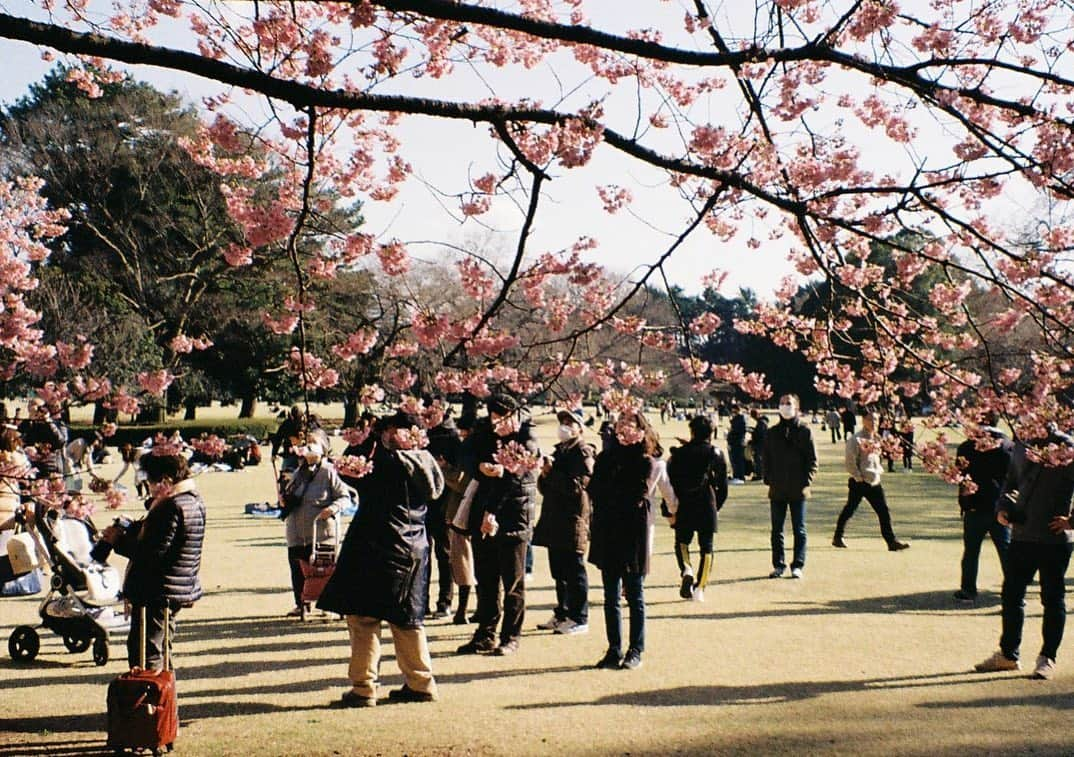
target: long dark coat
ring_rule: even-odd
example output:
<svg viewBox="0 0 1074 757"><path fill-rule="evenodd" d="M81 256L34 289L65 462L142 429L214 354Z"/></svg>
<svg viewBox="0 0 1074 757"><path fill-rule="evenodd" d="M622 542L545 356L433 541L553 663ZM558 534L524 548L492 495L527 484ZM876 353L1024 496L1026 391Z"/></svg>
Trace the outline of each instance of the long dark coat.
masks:
<svg viewBox="0 0 1074 757"><path fill-rule="evenodd" d="M538 488L543 496L540 517L534 531L533 544L557 551L585 552L588 546L591 509L587 487L593 470L595 451L591 445L576 438L556 445L551 470L538 478Z"/></svg>
<svg viewBox="0 0 1074 757"><path fill-rule="evenodd" d="M597 456L588 489L593 509L591 523L589 562L604 571L614 574L647 574L649 567L649 531L652 520L652 503L648 495L649 479L654 463L653 459L645 454L641 444L626 446L614 446Z"/></svg>
<svg viewBox="0 0 1074 757"><path fill-rule="evenodd" d="M325 587L318 604L320 609L345 615L357 615L378 618L403 628L415 628L422 625L428 601L428 575L429 545L425 523L428 502L442 492L443 479L435 460L424 450L402 452L386 450L380 445L373 456L373 471L358 481L359 507L342 544L335 572Z"/></svg>

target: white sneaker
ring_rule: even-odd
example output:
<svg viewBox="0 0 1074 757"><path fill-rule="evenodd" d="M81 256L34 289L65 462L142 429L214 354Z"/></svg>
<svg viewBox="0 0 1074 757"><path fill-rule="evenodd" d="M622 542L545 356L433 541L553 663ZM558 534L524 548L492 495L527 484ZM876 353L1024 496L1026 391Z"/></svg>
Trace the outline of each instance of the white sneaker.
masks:
<svg viewBox="0 0 1074 757"><path fill-rule="evenodd" d="M1005 656L1002 651L997 650L991 656L975 666L975 670L979 672L999 672L1017 670L1021 669L1019 660L1012 660Z"/></svg>
<svg viewBox="0 0 1074 757"><path fill-rule="evenodd" d="M699 587L695 587L691 594L691 601L696 602L705 602L704 590Z"/></svg>
<svg viewBox="0 0 1074 757"><path fill-rule="evenodd" d="M588 632L589 628L588 624L580 624L570 619L568 619L556 626L554 633L562 635L571 635L584 634Z"/></svg>
<svg viewBox="0 0 1074 757"><path fill-rule="evenodd" d="M554 615L543 623L537 624L536 628L540 630L555 630L561 621Z"/></svg>
<svg viewBox="0 0 1074 757"><path fill-rule="evenodd" d="M730 479L729 484L734 485L741 485L745 483L744 479L738 478L734 478Z"/></svg>
<svg viewBox="0 0 1074 757"><path fill-rule="evenodd" d="M1040 680L1048 680L1054 677L1056 670L1056 662L1052 659L1042 655L1037 658L1034 672L1032 678Z"/></svg>
<svg viewBox="0 0 1074 757"><path fill-rule="evenodd" d="M791 569L790 575L792 579L803 579L803 571L801 567L796 567Z"/></svg>

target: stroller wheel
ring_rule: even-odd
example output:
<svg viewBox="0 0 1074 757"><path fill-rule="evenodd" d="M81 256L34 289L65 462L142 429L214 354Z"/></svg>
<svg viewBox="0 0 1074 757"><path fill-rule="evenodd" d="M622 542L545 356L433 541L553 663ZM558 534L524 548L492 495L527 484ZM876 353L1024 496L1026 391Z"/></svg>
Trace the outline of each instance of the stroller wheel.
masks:
<svg viewBox="0 0 1074 757"><path fill-rule="evenodd" d="M87 637L65 635L62 640L67 650L72 653L80 653L88 649L91 643L91 639Z"/></svg>
<svg viewBox="0 0 1074 757"><path fill-rule="evenodd" d="M94 663L98 666L104 666L109 660L109 646L107 636L103 634L99 634L93 639L92 648L92 654Z"/></svg>
<svg viewBox="0 0 1074 757"><path fill-rule="evenodd" d="M11 658L17 662L28 662L33 660L38 654L40 647L40 637L34 628L30 626L18 626L12 633L9 639L8 648Z"/></svg>

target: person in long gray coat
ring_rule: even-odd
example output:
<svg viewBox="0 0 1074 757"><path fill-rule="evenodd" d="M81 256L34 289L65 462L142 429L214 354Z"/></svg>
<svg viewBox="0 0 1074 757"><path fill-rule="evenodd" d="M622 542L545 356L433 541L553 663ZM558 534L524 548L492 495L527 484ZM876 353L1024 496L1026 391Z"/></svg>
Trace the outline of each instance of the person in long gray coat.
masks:
<svg viewBox="0 0 1074 757"><path fill-rule="evenodd" d="M317 520L327 520L325 536L334 538L335 521L330 520L342 511L351 500L351 489L343 482L334 466L324 458L324 449L319 442L310 442L303 446L296 447L296 453L304 458L285 491L285 497L294 501L294 506L288 509L285 516L285 534L295 606L287 616L300 616L302 612L302 594L305 580L299 561L311 559L315 524Z"/></svg>
<svg viewBox="0 0 1074 757"><path fill-rule="evenodd" d="M429 596L428 572L429 544L426 528L426 514L429 502L443 494L444 476L432 455L424 449L404 449L397 432L418 425L417 419L401 411L381 422L379 437L371 454L372 472L358 480L359 509L344 538L335 571L318 600L318 608L346 616L351 646L349 672L352 688L343 694L341 704L347 707L364 707L376 705L382 622L387 621L393 638L395 657L406 683L388 694L391 701L428 702L438 698L423 624Z"/></svg>

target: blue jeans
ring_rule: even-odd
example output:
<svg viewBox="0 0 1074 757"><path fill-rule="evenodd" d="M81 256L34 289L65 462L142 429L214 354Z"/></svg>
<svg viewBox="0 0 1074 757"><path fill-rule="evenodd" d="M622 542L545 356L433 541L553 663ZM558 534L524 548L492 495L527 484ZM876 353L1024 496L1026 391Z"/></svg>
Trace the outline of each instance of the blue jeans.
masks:
<svg viewBox="0 0 1074 757"><path fill-rule="evenodd" d="M561 620L569 619L580 625L586 625L588 621L588 579L584 554L570 549L566 550L549 549L548 555L550 569L554 580L557 604L554 611L555 617Z"/></svg>
<svg viewBox="0 0 1074 757"><path fill-rule="evenodd" d="M786 499L774 500L770 502L771 512L771 536L772 564L774 568L782 570L786 567L783 530L788 509L790 510L794 535L794 554L791 568L803 568L805 563L807 542L806 523L806 500L803 496L796 499Z"/></svg>
<svg viewBox="0 0 1074 757"><path fill-rule="evenodd" d="M602 578L604 593L604 616L609 650L617 654L622 654L622 639L620 603L620 596L624 589L630 612L629 648L640 653L644 650L645 624L644 575L629 573L621 574L602 571Z"/></svg>
<svg viewBox="0 0 1074 757"><path fill-rule="evenodd" d="M977 595L977 579L981 546L986 535L990 536L1003 568L1011 539L1010 528L999 523L991 509L981 511L967 511L963 513L963 539L964 549L961 562L961 577L960 588L969 595Z"/></svg>
<svg viewBox="0 0 1074 757"><path fill-rule="evenodd" d="M1000 641L1001 652L1009 659L1018 660L1025 614L1025 598L1027 587L1036 572L1039 578L1043 617L1042 629L1043 643L1040 654L1054 660L1063 637L1066 613L1065 598L1065 576L1074 547L1072 543L1046 544L1012 541L1008 549L1002 593L1002 633Z"/></svg>

